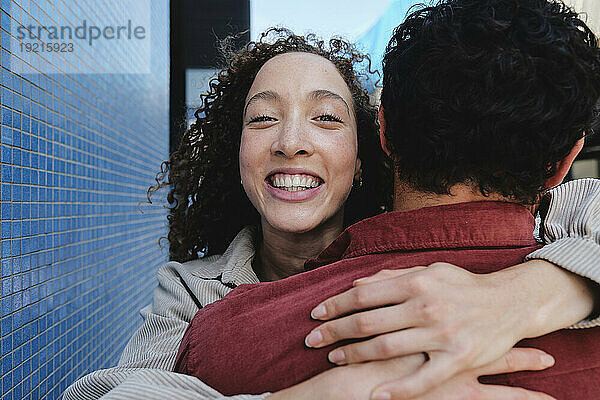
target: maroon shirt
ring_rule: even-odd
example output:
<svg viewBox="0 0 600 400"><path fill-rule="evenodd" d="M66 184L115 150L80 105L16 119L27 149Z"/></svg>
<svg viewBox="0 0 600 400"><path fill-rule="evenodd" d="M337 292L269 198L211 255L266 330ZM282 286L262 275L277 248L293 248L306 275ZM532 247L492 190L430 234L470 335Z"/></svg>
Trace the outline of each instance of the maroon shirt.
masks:
<svg viewBox="0 0 600 400"><path fill-rule="evenodd" d="M321 302L350 288L355 279L371 275L382 269L399 269L441 261L456 264L474 273L489 273L520 263L526 255L539 247L533 239L534 218L526 208L509 203L489 202L474 202L425 208L407 212L391 212L362 221L348 228L315 260L306 263L307 271L279 281L241 285L222 299L201 309L196 315L184 335L175 366L175 371L192 375L226 395L274 392L308 379L334 366L326 360L328 352L348 341L318 349L309 349L304 346L304 337L320 323L310 318L310 311ZM559 399L600 399L600 327L583 330L563 330L535 339L523 341L519 345L541 348L556 358L555 366L544 371L515 373L482 378L488 383L516 385L548 393Z"/></svg>

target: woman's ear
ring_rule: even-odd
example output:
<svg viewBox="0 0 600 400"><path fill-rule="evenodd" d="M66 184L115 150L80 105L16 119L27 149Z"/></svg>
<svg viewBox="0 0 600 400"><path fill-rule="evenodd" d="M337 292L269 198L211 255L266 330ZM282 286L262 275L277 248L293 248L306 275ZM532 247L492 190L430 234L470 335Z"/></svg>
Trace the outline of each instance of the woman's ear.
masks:
<svg viewBox="0 0 600 400"><path fill-rule="evenodd" d="M383 150L388 156L389 157L391 157L391 152L388 147L387 140L385 133L386 123L384 115L384 110L383 106L380 106L379 109L378 114L379 124L380 136L380 140L381 146Z"/></svg>
<svg viewBox="0 0 600 400"><path fill-rule="evenodd" d="M361 162L360 158L357 157L355 164L355 170L354 177L354 181L359 182L362 176Z"/></svg>
<svg viewBox="0 0 600 400"><path fill-rule="evenodd" d="M546 188L552 188L559 185L563 180L567 174L571 167L575 159L583 147L584 145L584 136L575 143L575 144L568 155L557 163L557 167L556 172L553 176L547 179L545 185Z"/></svg>

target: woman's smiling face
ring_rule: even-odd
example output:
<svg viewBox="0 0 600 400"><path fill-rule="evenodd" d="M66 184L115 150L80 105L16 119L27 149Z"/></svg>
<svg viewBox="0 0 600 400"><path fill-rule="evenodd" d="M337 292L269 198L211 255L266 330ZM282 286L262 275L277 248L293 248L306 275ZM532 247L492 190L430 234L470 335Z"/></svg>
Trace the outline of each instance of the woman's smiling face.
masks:
<svg viewBox="0 0 600 400"><path fill-rule="evenodd" d="M279 55L266 62L259 71L246 98L240 149L240 171L244 188L251 202L261 215L261 221L278 230L288 232L307 232L334 218L341 224L343 217L343 207L360 168L360 162L357 156L357 127L351 94L341 75L330 61L318 55L297 52Z"/></svg>

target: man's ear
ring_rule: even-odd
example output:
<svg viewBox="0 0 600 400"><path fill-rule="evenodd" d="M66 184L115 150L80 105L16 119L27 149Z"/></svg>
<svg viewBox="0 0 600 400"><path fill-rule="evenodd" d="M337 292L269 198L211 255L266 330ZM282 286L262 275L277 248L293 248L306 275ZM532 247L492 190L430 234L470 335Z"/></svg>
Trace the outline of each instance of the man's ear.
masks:
<svg viewBox="0 0 600 400"><path fill-rule="evenodd" d="M575 143L575 144L568 155L557 163L557 169L555 175L547 179L545 185L546 188L552 188L559 185L563 180L567 174L573 163L575 159L583 147L584 143L584 136Z"/></svg>
<svg viewBox="0 0 600 400"><path fill-rule="evenodd" d="M387 141L385 134L386 123L384 115L384 110L383 106L379 106L378 117L379 121L380 129L379 127L380 133L380 140L381 146L384 152L390 157L391 157L391 152L389 149Z"/></svg>

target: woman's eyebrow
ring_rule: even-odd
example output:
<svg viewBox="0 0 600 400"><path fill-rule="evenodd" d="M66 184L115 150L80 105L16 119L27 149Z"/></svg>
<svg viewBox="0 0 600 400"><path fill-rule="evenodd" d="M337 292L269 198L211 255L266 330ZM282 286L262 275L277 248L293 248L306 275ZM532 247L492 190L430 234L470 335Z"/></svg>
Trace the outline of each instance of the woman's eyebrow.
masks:
<svg viewBox="0 0 600 400"><path fill-rule="evenodd" d="M266 91L258 92L251 97L246 104L243 115L244 114L245 115L248 107L252 102L259 99L266 100L276 100L280 98L280 97L276 92L269 90Z"/></svg>
<svg viewBox="0 0 600 400"><path fill-rule="evenodd" d="M341 95L325 89L318 89L320 90L316 90L312 91L309 95L309 98L314 100L318 100L327 98L339 100L343 102L348 112L349 115L350 113L350 109L348 104Z"/></svg>

